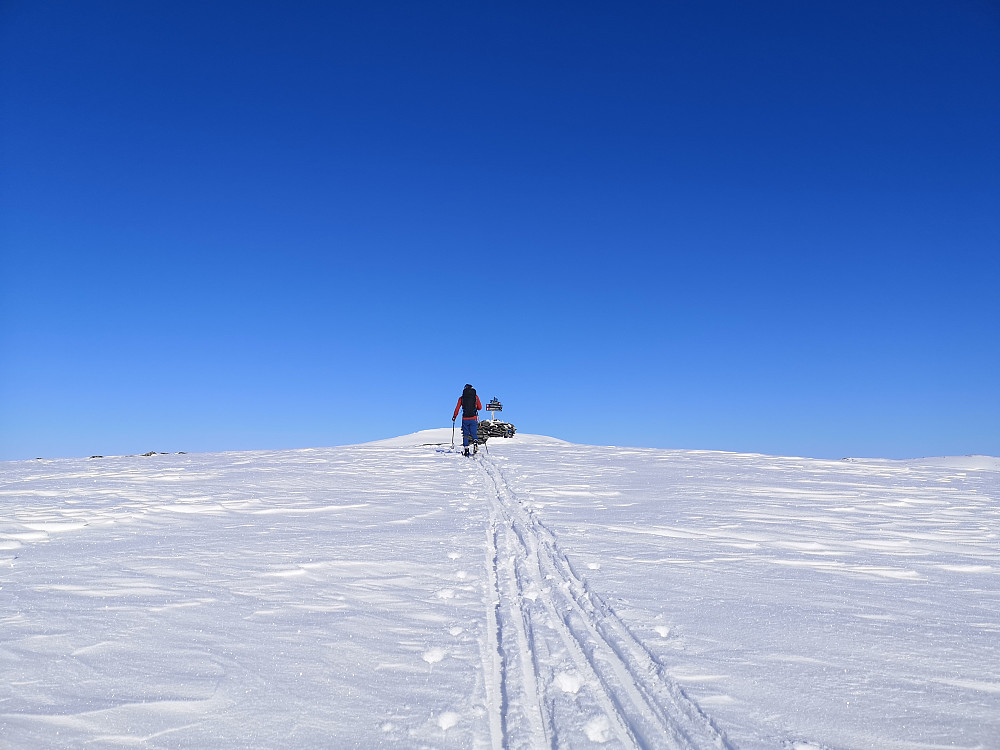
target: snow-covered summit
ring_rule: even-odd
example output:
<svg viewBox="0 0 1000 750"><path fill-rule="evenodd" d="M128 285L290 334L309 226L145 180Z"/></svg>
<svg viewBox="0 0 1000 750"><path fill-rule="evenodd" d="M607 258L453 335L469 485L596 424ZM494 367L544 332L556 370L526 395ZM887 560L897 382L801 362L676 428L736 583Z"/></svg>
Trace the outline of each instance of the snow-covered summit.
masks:
<svg viewBox="0 0 1000 750"><path fill-rule="evenodd" d="M1000 551L1000 468L989 458L827 461L742 454L583 446L531 434L489 441L490 452L469 460L452 451L449 427L358 446L290 451L13 462L0 466L0 597L0 746L42 748L143 746L148 748L489 747L849 748L997 747L1000 736Z"/></svg>

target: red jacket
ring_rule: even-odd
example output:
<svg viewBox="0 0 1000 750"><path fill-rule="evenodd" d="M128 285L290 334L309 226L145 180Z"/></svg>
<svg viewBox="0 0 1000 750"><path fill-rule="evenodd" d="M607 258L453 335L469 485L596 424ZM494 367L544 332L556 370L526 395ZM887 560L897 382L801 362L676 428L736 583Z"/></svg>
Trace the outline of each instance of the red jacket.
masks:
<svg viewBox="0 0 1000 750"><path fill-rule="evenodd" d="M462 407L462 397L460 396L457 402L456 408L453 415L453 421L457 418L458 414ZM477 411L482 409L481 402L477 394L476 399L476 405ZM476 420L478 419L477 415L472 415L474 416L468 417L463 416L463 420Z"/></svg>

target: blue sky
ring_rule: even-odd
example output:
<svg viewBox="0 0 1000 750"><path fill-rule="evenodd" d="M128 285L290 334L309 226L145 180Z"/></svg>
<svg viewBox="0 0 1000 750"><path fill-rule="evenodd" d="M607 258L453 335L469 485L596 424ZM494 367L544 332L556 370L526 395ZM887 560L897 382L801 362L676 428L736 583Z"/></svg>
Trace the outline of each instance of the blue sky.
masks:
<svg viewBox="0 0 1000 750"><path fill-rule="evenodd" d="M448 424L463 383L505 401L505 415L522 430L588 443L731 450L825 457L1000 453L1000 8L989 0L569 3L367 2L11 2L0 5L0 316L0 458L321 446L357 442Z"/></svg>

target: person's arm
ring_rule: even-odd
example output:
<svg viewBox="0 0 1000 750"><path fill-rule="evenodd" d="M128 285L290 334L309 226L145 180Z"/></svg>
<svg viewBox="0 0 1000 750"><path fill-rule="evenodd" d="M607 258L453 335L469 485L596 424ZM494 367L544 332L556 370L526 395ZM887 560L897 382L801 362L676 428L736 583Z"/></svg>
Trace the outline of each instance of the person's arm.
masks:
<svg viewBox="0 0 1000 750"><path fill-rule="evenodd" d="M481 402L477 394L476 399L476 404L477 412L483 409L482 408Z"/></svg>
<svg viewBox="0 0 1000 750"><path fill-rule="evenodd" d="M457 418L458 414L462 404L462 399L461 395L458 399L453 416L453 423ZM477 399L478 401L478 396Z"/></svg>

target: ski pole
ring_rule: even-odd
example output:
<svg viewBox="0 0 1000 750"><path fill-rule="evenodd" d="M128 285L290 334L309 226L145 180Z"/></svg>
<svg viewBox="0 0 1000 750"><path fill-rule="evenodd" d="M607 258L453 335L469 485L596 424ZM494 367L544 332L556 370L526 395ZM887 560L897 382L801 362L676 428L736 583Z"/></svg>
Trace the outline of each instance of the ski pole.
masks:
<svg viewBox="0 0 1000 750"><path fill-rule="evenodd" d="M455 421L453 418L453 425L451 441L451 448L454 449L455 447L454 437L455 425Z"/></svg>

